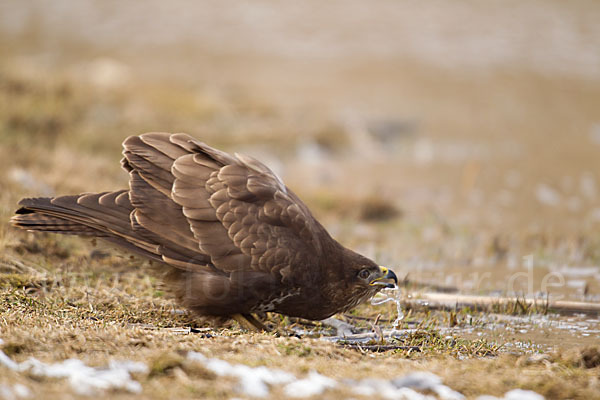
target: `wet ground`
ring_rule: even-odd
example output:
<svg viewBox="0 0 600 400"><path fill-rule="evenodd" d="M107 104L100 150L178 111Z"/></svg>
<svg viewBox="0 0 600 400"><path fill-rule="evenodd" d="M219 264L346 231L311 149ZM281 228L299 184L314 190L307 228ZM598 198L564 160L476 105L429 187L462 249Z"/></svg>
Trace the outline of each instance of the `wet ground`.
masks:
<svg viewBox="0 0 600 400"><path fill-rule="evenodd" d="M359 327L351 324L358 321L349 316L345 321L326 322L327 328L307 330L305 326L296 327L294 331L301 336L317 337L346 346L364 351L422 350L419 345L408 346L404 343L406 338L427 328L435 326L435 335L441 335L440 339L452 342L457 339L483 339L498 346L493 348L499 353L526 354L544 354L576 347L594 346L600 343L600 309L590 313L554 312L524 312L516 306L516 313L512 315L474 309L477 307L460 306L450 307L451 313L433 310L436 303L424 300L413 302L406 301L413 297L419 297L418 293L412 295L404 291L404 295L396 289L386 289L370 302L376 307L372 310L377 311L377 306L387 303L393 304L396 312L388 307L384 312L391 312L385 321L371 321L367 326ZM427 310L427 315L420 314L414 304L420 304L420 311ZM407 311L402 305L410 304ZM493 307L487 306L488 310Z"/></svg>

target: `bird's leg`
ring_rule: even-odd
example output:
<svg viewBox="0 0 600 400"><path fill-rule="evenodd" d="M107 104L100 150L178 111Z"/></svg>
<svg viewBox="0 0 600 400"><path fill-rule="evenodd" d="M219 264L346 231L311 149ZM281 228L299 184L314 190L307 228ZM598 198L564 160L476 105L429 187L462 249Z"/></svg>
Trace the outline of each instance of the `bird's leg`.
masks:
<svg viewBox="0 0 600 400"><path fill-rule="evenodd" d="M244 328L250 331L261 332L261 331L270 332L270 330L250 313L244 314L235 314L231 317L235 320Z"/></svg>
<svg viewBox="0 0 600 400"><path fill-rule="evenodd" d="M249 314L242 314L243 317L259 331L271 332L271 329L270 329L266 326L252 314L248 313Z"/></svg>

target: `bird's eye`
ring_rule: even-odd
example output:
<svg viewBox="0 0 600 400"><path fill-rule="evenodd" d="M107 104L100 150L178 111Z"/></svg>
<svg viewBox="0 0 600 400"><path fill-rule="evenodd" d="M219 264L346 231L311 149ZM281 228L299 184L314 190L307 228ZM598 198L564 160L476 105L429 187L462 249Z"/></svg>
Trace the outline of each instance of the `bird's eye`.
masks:
<svg viewBox="0 0 600 400"><path fill-rule="evenodd" d="M359 273L358 276L359 278L364 279L366 280L369 276L370 275L370 271L366 269L362 269Z"/></svg>

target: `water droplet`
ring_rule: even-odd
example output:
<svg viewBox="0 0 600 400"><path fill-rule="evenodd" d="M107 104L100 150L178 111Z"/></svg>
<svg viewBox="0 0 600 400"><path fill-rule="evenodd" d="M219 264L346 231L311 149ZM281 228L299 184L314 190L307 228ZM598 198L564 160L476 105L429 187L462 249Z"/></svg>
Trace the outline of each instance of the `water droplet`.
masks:
<svg viewBox="0 0 600 400"><path fill-rule="evenodd" d="M371 301L371 305L379 305L387 303L391 301L395 302L397 311L397 318L393 321L391 335L398 332L398 328L401 322L404 318L404 314L402 309L401 298L401 292L400 288L396 285L393 289L385 289L378 293L383 296L374 297Z"/></svg>

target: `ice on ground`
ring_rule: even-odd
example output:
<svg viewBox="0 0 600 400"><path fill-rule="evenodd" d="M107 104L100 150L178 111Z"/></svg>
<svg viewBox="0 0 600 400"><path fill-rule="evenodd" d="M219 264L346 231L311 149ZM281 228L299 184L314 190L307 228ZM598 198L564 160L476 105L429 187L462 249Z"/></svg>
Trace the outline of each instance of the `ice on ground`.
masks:
<svg viewBox="0 0 600 400"><path fill-rule="evenodd" d="M0 364L16 372L23 372L28 371L32 376L55 378L66 378L75 392L81 395L96 395L104 390L111 389L122 389L134 393L140 393L142 389L140 383L132 379L130 373L148 373L148 367L141 362L127 361L111 361L107 368L97 368L88 366L79 359L68 359L58 363L47 364L34 358L30 358L22 363L17 363L0 351Z"/></svg>

